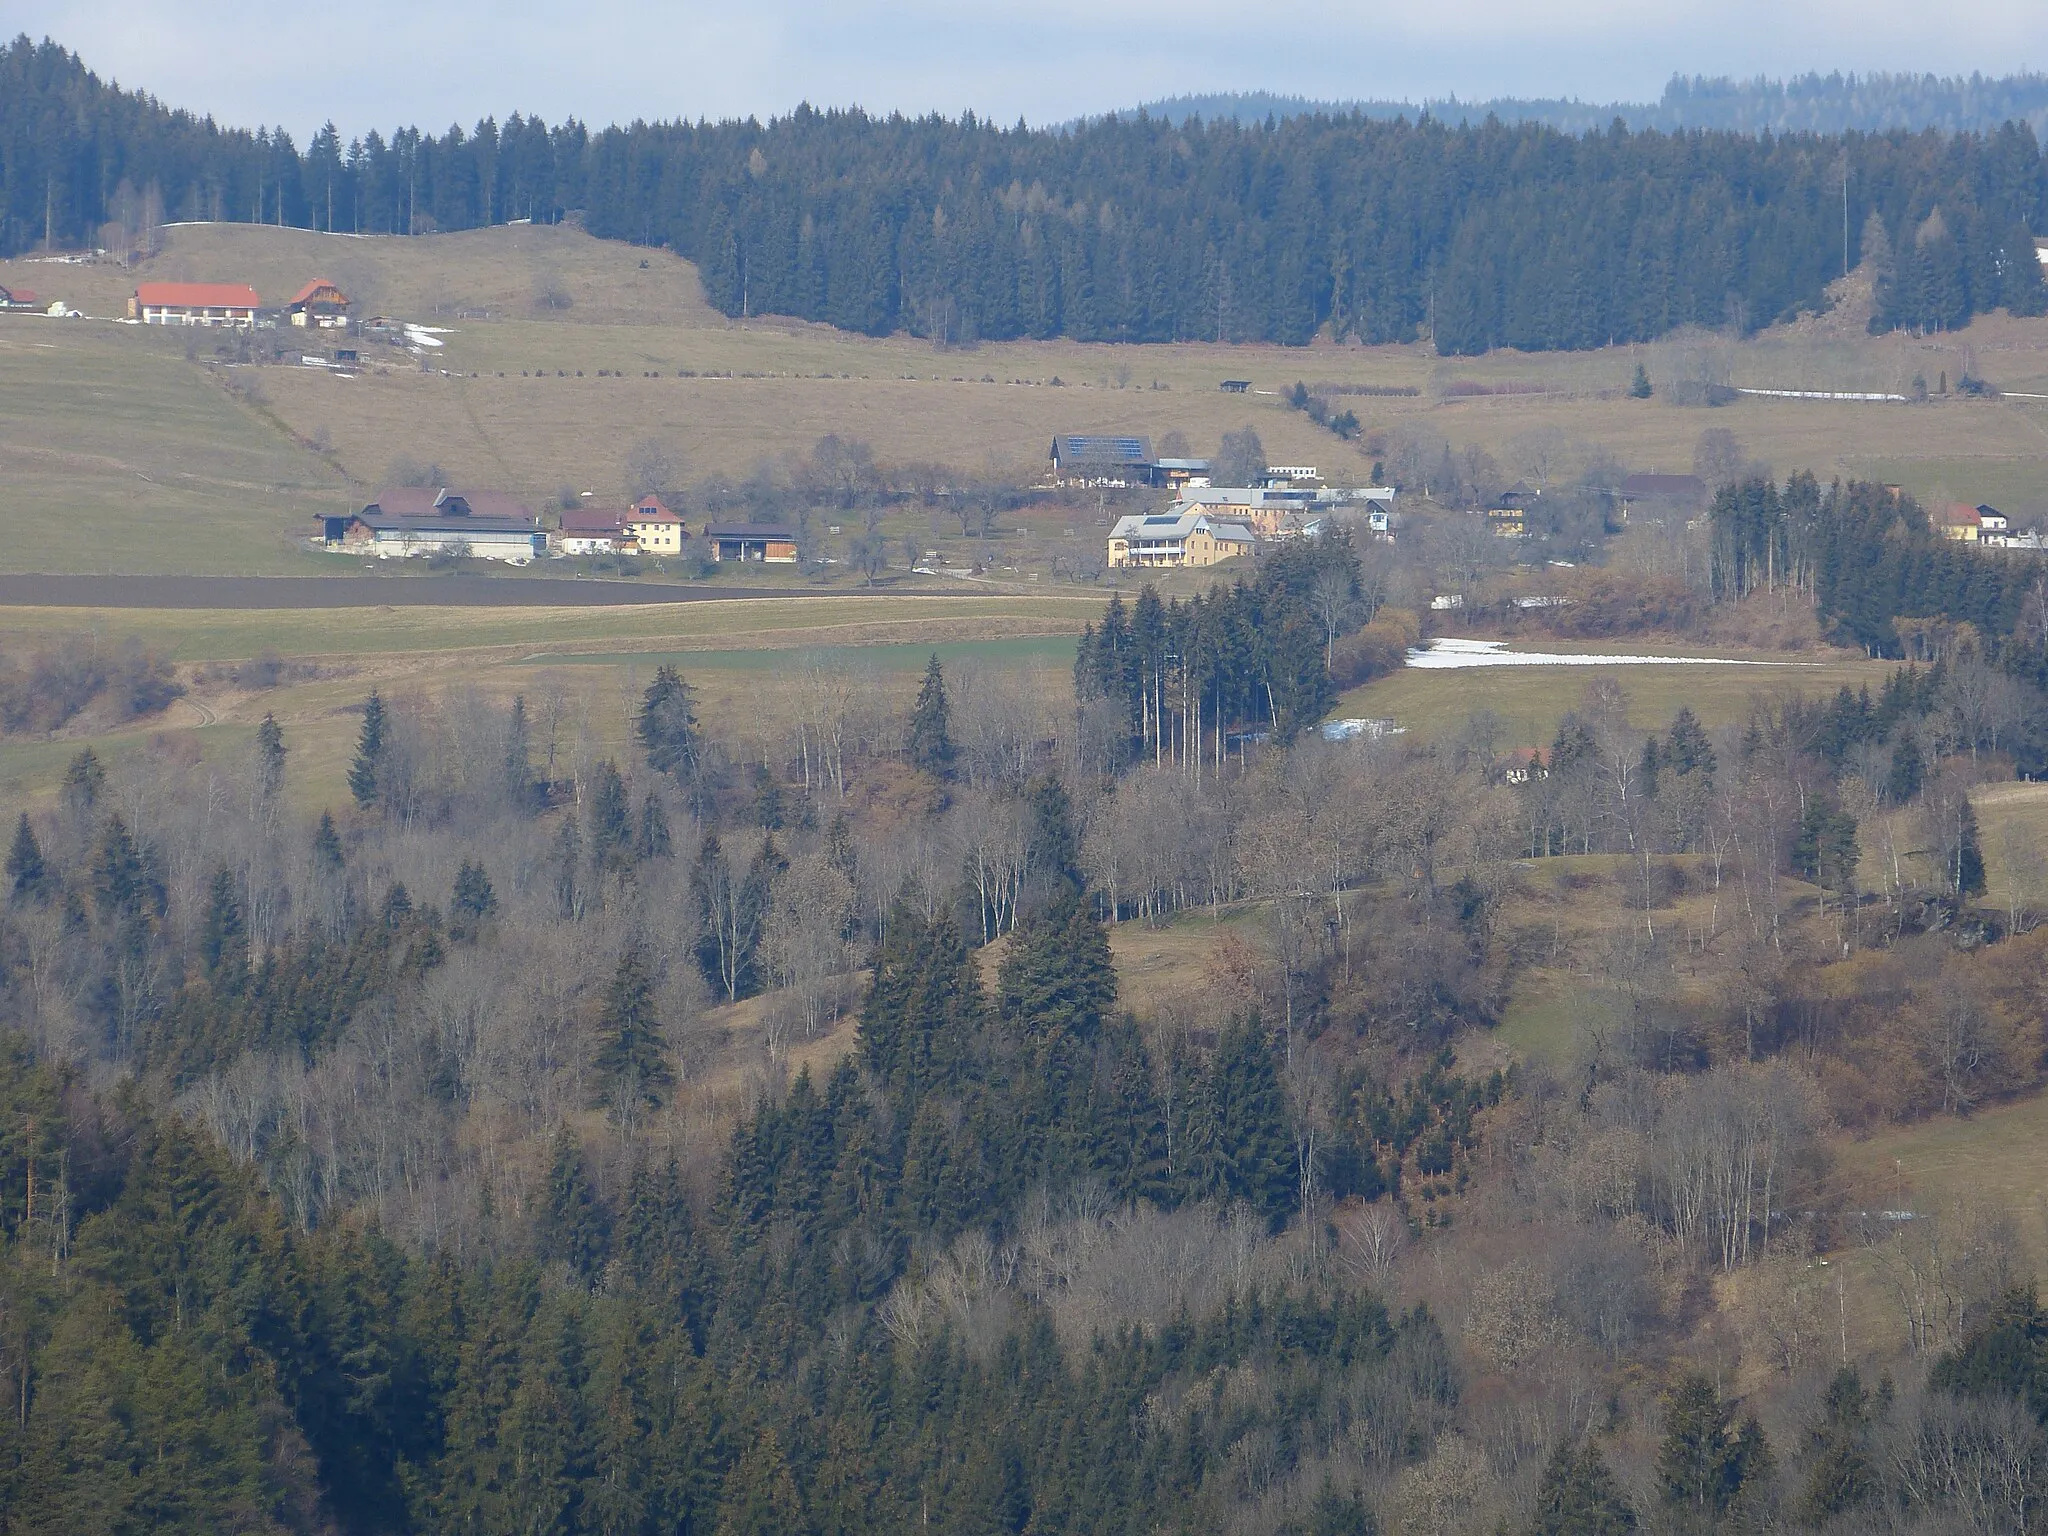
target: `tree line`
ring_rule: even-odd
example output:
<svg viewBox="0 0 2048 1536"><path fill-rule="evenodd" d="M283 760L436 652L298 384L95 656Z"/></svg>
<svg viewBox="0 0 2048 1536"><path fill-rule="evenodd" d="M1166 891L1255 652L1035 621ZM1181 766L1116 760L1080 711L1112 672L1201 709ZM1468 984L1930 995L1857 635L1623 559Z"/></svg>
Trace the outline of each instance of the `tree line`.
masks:
<svg viewBox="0 0 2048 1536"><path fill-rule="evenodd" d="M344 139L330 123L301 150L283 130L235 131L103 83L62 47L20 38L0 58L0 255L46 240L79 245L176 217L405 234L579 215L594 234L669 248L699 264L710 300L727 314L785 313L875 335L906 330L944 342L1055 336L1104 341L1263 340L1302 345L1319 333L1374 342L1431 338L1441 352L1592 347L1653 338L1684 324L1759 326L1821 304L1826 283L1866 256L1880 268L1880 324L1939 329L1997 307L2038 314L2047 302L2029 231L2048 223L2048 180L2032 129L2017 122L1981 134L1632 132L1618 125L1577 137L1544 126L1312 115L1255 125L1116 116L1056 130L804 108L769 122L637 123L598 130L516 114L433 136L412 127Z"/></svg>

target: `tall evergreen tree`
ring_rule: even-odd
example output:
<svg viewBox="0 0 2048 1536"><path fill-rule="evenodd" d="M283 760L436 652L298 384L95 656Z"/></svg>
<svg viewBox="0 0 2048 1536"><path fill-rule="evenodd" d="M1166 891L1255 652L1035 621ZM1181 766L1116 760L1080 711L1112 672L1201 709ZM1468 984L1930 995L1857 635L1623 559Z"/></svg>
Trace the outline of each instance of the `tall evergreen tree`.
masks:
<svg viewBox="0 0 2048 1536"><path fill-rule="evenodd" d="M283 734L272 713L267 712L257 730L257 773L259 794L266 801L274 799L283 788L288 750L285 744Z"/></svg>
<svg viewBox="0 0 2048 1536"><path fill-rule="evenodd" d="M1636 1513L1615 1483L1595 1442L1573 1438L1562 1441L1546 1466L1537 1494L1537 1514L1532 1528L1533 1536L1625 1536L1637 1527Z"/></svg>
<svg viewBox="0 0 2048 1536"><path fill-rule="evenodd" d="M5 866L12 897L17 900L39 899L46 894L51 877L27 813L19 814L16 829Z"/></svg>
<svg viewBox="0 0 2048 1536"><path fill-rule="evenodd" d="M694 709L694 692L673 665L662 665L646 691L635 728L650 767L675 779L680 784L694 784L701 768L701 744Z"/></svg>
<svg viewBox="0 0 2048 1536"><path fill-rule="evenodd" d="M349 787L357 805L366 808L377 803L381 790L380 776L386 749L386 712L379 693L373 688L366 701L355 755L347 775Z"/></svg>
<svg viewBox="0 0 2048 1536"><path fill-rule="evenodd" d="M630 867L634 859L634 826L625 786L616 766L608 759L598 763L592 774L589 788L587 818L588 824L587 845L593 867L600 872L616 872Z"/></svg>
<svg viewBox="0 0 2048 1536"><path fill-rule="evenodd" d="M565 1125L556 1131L545 1201L536 1224L536 1242L542 1255L564 1263L573 1276L588 1285L601 1275L608 1256L611 1237L610 1222L589 1181L583 1149L574 1132Z"/></svg>
<svg viewBox="0 0 2048 1536"><path fill-rule="evenodd" d="M950 772L955 750L950 734L949 712L942 668L935 652L930 658L912 714L907 737L907 751L911 764L942 779Z"/></svg>
<svg viewBox="0 0 2048 1536"><path fill-rule="evenodd" d="M479 862L464 860L459 866L451 895L449 931L450 937L458 941L474 941L482 932L484 924L496 913L498 901L485 867Z"/></svg>
<svg viewBox="0 0 2048 1536"><path fill-rule="evenodd" d="M637 944L627 948L606 991L598 1029L599 1046L593 1064L600 1083L599 1100L629 1133L643 1111L661 1106L674 1079L660 1025L652 976Z"/></svg>

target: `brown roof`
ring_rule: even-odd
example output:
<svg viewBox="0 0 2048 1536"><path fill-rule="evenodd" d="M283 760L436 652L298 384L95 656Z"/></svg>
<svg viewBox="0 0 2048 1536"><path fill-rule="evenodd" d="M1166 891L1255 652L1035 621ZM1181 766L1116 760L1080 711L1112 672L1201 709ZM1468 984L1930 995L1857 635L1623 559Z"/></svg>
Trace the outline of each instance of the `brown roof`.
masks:
<svg viewBox="0 0 2048 1536"><path fill-rule="evenodd" d="M289 302L289 307L296 307L312 300L324 290L332 291L335 302L346 303L346 298L331 280L324 278L315 278L306 284Z"/></svg>
<svg viewBox="0 0 2048 1536"><path fill-rule="evenodd" d="M661 520L681 522L681 518L667 508L658 496L650 495L641 498L633 504L629 516L636 521L652 521Z"/></svg>
<svg viewBox="0 0 2048 1536"><path fill-rule="evenodd" d="M561 517L561 531L566 534L595 535L615 535L622 532L620 515L613 511L599 507L580 506L564 510Z"/></svg>
<svg viewBox="0 0 2048 1536"><path fill-rule="evenodd" d="M261 300L253 289L242 284L168 282L138 284L135 295L139 304L152 307L239 308L255 309L261 306Z"/></svg>
<svg viewBox="0 0 2048 1536"><path fill-rule="evenodd" d="M1942 521L1951 526L1967 527L1981 525L1983 509L1973 505L1957 503L1949 503L1942 510Z"/></svg>

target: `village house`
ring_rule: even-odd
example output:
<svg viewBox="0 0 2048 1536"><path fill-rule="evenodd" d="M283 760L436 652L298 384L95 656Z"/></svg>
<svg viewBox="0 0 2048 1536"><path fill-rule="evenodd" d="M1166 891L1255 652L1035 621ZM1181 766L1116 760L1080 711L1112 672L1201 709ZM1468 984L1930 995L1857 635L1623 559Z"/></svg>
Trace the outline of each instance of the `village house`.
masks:
<svg viewBox="0 0 2048 1536"><path fill-rule="evenodd" d="M287 304L287 314L291 325L302 328L345 329L348 323L349 300L330 279L315 278L304 286Z"/></svg>
<svg viewBox="0 0 2048 1536"><path fill-rule="evenodd" d="M1203 511L1183 505L1163 514L1135 514L1119 519L1108 539L1108 565L1117 568L1175 568L1211 566L1231 558L1252 553L1256 545L1252 530L1240 523L1213 518Z"/></svg>
<svg viewBox="0 0 2048 1536"><path fill-rule="evenodd" d="M1988 504L1971 505L1952 502L1934 513L1933 522L1945 538L1962 542L2006 545L2010 530L2009 521L2003 513Z"/></svg>
<svg viewBox="0 0 2048 1536"><path fill-rule="evenodd" d="M654 556L679 555L689 534L683 518L669 510L657 495L646 495L635 502L624 517L624 526L639 553Z"/></svg>
<svg viewBox="0 0 2048 1536"><path fill-rule="evenodd" d="M155 282L140 284L129 299L128 317L144 324L244 328L254 328L262 302L254 290L243 284Z"/></svg>
<svg viewBox="0 0 2048 1536"><path fill-rule="evenodd" d="M455 493L437 488L400 488L388 491L356 513L323 516L323 541L328 549L389 559L444 554L527 564L543 552L547 541L536 516L510 496L494 492Z"/></svg>
<svg viewBox="0 0 2048 1536"><path fill-rule="evenodd" d="M709 558L717 563L796 563L798 556L798 537L796 529L779 526L743 524L714 524L705 526L703 533Z"/></svg>
<svg viewBox="0 0 2048 1536"><path fill-rule="evenodd" d="M34 291L23 288L10 289L0 284L0 310L33 310L42 308Z"/></svg>
<svg viewBox="0 0 2048 1536"><path fill-rule="evenodd" d="M554 553L568 557L610 554L631 548L632 536L623 525L621 515L614 511L592 507L574 507L562 512L559 528L550 535L549 544Z"/></svg>

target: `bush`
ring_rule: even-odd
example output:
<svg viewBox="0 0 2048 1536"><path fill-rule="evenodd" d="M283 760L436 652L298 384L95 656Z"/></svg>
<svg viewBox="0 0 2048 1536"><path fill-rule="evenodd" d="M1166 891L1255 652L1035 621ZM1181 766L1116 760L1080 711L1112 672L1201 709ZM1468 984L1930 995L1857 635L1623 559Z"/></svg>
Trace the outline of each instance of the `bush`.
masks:
<svg viewBox="0 0 2048 1536"><path fill-rule="evenodd" d="M1332 651L1330 670L1332 683L1339 690L1353 688L1402 668L1407 650L1420 641L1420 624L1415 614L1406 610L1382 609L1372 622L1354 634L1338 639Z"/></svg>

